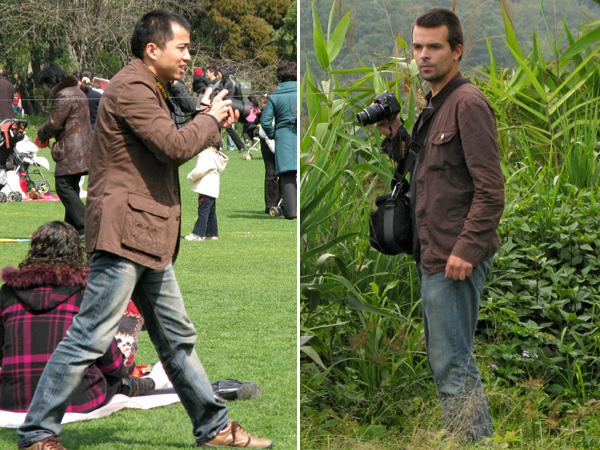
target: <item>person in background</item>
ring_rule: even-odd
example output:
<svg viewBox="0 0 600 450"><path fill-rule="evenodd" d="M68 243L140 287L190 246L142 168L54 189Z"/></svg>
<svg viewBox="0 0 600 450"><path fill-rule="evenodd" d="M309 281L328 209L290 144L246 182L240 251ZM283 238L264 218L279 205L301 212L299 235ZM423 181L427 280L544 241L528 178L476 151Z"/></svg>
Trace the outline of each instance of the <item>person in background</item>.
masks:
<svg viewBox="0 0 600 450"><path fill-rule="evenodd" d="M210 80L205 76L203 70L200 68L196 68L194 71L194 75L193 79L192 88L193 92L197 94L201 97L203 96L205 92L211 84Z"/></svg>
<svg viewBox="0 0 600 450"><path fill-rule="evenodd" d="M53 350L66 334L80 308L88 274L88 269L78 233L75 228L65 222L53 221L42 225L32 234L29 252L17 269L10 267L4 268L1 275L4 284L0 291L0 409L15 412L26 412L42 372ZM149 377L141 378L130 376L123 355L114 339L108 350L88 367L69 404L66 412L88 413L107 404L117 393L132 396L142 395L156 389L166 387L168 380L160 364L156 365Z"/></svg>
<svg viewBox="0 0 600 450"><path fill-rule="evenodd" d="M80 89L86 96L88 100L88 104L92 129L94 129L97 115L98 108L102 94L92 87L95 77L93 70L88 68L84 68L79 72L80 85Z"/></svg>
<svg viewBox="0 0 600 450"><path fill-rule="evenodd" d="M267 137L275 140L275 155L276 173L280 180L283 202L283 211L285 219L295 219L297 208L297 74L296 63L284 61L278 66L276 77L279 84L275 90L269 97L261 118L261 126L264 130Z"/></svg>
<svg viewBox="0 0 600 450"><path fill-rule="evenodd" d="M275 142L266 136L264 130L261 125L258 129L258 133L260 140L260 147L265 167L264 192L265 210L265 214L270 214L271 208L276 207L281 199L280 187L276 172L275 155ZM261 109L265 108L269 97L277 86L271 86L266 94L261 98ZM260 114L262 118L262 111ZM260 117L258 121L260 122Z"/></svg>
<svg viewBox="0 0 600 450"><path fill-rule="evenodd" d="M13 118L15 113L13 108L14 90L14 85L9 81L5 77L4 69L0 69L0 121L7 119Z"/></svg>
<svg viewBox="0 0 600 450"><path fill-rule="evenodd" d="M192 182L192 191L198 193L198 218L191 233L185 237L185 240L191 241L218 240L218 224L216 212L216 200L219 196L220 184L220 174L224 170L228 160L228 157L214 148L208 148L199 154L196 166L187 176L188 181Z"/></svg>
<svg viewBox="0 0 600 450"><path fill-rule="evenodd" d="M38 77L40 83L46 85L51 89L50 96L53 102L50 117L37 131L37 145L47 142L51 137L55 138L51 153L53 159L56 163L55 168L55 185L56 191L65 209L65 221L77 229L81 238L84 239L85 221L85 205L80 198L80 182L82 177L88 173L91 153L92 128L87 97L78 87L80 81L76 76L70 75L55 63L50 63L43 68Z"/></svg>

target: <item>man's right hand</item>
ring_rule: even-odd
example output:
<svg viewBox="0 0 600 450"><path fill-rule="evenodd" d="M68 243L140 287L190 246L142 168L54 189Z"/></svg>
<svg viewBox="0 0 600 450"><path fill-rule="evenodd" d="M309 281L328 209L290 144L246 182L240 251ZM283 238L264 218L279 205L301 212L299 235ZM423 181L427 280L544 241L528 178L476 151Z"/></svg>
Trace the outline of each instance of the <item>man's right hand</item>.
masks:
<svg viewBox="0 0 600 450"><path fill-rule="evenodd" d="M212 92L212 88L208 88L201 101L201 104L208 105L208 104L212 105L206 110L201 112L211 115L216 118L217 121L222 128L229 128L232 124L237 122L239 118L239 111L234 111L231 107L231 100L225 100L224 97L229 93L225 88L213 98L212 103L210 99Z"/></svg>
<svg viewBox="0 0 600 450"><path fill-rule="evenodd" d="M390 120L385 120L378 122L374 124L378 131L382 134L386 136L395 136L399 129L401 125L400 115L398 114L394 119ZM391 127L391 132L389 131Z"/></svg>

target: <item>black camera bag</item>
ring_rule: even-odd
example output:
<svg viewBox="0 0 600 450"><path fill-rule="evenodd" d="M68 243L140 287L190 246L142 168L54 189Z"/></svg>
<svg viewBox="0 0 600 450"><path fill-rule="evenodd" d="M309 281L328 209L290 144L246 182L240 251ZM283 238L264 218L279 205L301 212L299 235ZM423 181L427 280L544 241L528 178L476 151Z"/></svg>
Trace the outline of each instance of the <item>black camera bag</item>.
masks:
<svg viewBox="0 0 600 450"><path fill-rule="evenodd" d="M402 253L412 254L413 242L410 200L406 194L408 190L408 183L405 177L407 173L411 168L416 158L416 154L410 151L404 166L404 170L399 180L394 186L392 192L376 198L376 210L370 213L369 229L371 246L379 252L389 255L396 255Z"/></svg>
<svg viewBox="0 0 600 450"><path fill-rule="evenodd" d="M423 143L427 137L432 118L448 96L457 88L463 84L470 83L469 79L461 78L452 82L441 91L432 108L425 114L421 113L414 126L416 131L410 144L410 149L404 161L402 173L398 170L401 165L398 161L393 179L393 188L391 193L376 198L376 210L370 213L369 223L370 241L372 247L379 252L389 255L396 255L402 253L412 254L413 248L413 236L410 199L406 194L408 190L407 174L412 171ZM400 133L405 129L401 127Z"/></svg>

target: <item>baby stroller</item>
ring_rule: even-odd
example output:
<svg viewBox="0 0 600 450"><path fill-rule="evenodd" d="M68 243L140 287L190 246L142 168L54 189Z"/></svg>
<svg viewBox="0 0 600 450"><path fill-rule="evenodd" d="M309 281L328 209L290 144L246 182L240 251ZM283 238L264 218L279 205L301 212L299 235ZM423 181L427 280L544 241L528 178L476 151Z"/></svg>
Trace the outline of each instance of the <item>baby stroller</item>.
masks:
<svg viewBox="0 0 600 450"><path fill-rule="evenodd" d="M0 191L0 202L13 201L22 201L22 195L20 191L14 190L8 183L7 171L15 169L19 164L21 160L16 150L16 144L25 137L24 131L27 125L27 120L9 119L5 119L0 124L0 190L8 185L9 194Z"/></svg>
<svg viewBox="0 0 600 450"><path fill-rule="evenodd" d="M24 193L34 188L42 194L48 192L50 185L45 179L40 169L40 164L49 170L49 164L46 158L36 156L38 149L36 145L30 142L24 131L28 123L25 119L6 119L0 123L0 189L7 187L9 191L8 193L0 191L0 202L13 201L21 201ZM30 175L30 170L42 179L34 183ZM16 180L9 182L12 174ZM11 174L7 174L8 171L15 171Z"/></svg>
<svg viewBox="0 0 600 450"><path fill-rule="evenodd" d="M33 189L42 194L49 192L50 186L49 182L45 180L45 178L39 166L45 167L47 170L51 170L47 158L37 156L38 148L34 143L29 140L28 136L25 135L23 139L16 144L16 152L20 162L18 166L15 170L18 175L22 185L25 184L28 192ZM31 174L40 179L37 182L32 179Z"/></svg>

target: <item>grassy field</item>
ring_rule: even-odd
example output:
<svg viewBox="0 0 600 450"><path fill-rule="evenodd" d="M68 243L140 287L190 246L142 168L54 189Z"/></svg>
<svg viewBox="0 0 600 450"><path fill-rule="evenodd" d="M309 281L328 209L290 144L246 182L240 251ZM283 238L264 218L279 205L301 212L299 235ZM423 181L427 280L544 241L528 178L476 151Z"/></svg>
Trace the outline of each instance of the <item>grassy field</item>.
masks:
<svg viewBox="0 0 600 450"><path fill-rule="evenodd" d="M297 449L297 359L296 355L297 317L297 223L280 217L272 218L264 213L263 188L264 166L259 152L252 152L253 160L245 161L238 152L228 152L229 163L221 178L221 194L217 202L220 240L216 241L189 242L182 239L179 256L175 268L188 312L198 331L197 351L211 380L230 378L258 382L264 391L262 397L242 402L229 402L230 416L253 434L274 440L276 449L288 450ZM181 404L144 411L125 410L104 419L65 425L62 436L64 445L70 450L171 449L194 448L195 444L191 431L191 424ZM0 203L0 238L28 237L43 222L64 218L64 210L60 202ZM182 200L182 236L191 232L197 216L197 195L189 190L190 184L185 177L196 163L195 158L180 168ZM26 254L28 243L0 243L0 260L2 266L18 264ZM142 333L136 363L153 364L158 358L146 334ZM16 448L17 431L1 429L0 434L0 449ZM53 191L54 180L51 173L45 173ZM34 126L27 132L32 139L35 135ZM48 148L39 153L50 159Z"/></svg>

